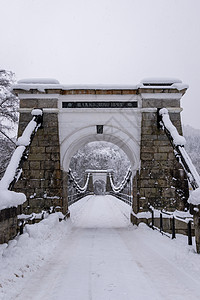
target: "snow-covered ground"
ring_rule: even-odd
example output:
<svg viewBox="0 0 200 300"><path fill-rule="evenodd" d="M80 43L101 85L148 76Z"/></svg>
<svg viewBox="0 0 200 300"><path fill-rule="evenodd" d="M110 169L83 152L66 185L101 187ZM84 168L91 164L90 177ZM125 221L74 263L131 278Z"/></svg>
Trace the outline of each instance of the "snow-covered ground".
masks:
<svg viewBox="0 0 200 300"><path fill-rule="evenodd" d="M0 246L1 255L0 268L0 299L41 300L61 300L65 299L72 300L126 300L187 299L200 299L200 256L196 254L193 246L187 246L187 238L179 235L175 241L163 236L142 224L138 227L131 225L129 219L130 207L112 196L87 196L75 204L70 206L71 218L66 221L58 222L58 214L53 214L48 218L37 224L27 226L26 233L18 237L7 245Z"/></svg>

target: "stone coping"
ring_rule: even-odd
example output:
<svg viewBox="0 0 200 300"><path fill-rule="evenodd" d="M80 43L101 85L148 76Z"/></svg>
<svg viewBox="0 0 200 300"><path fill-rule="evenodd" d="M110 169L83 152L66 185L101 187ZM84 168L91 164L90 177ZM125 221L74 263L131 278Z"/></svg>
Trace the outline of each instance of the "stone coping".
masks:
<svg viewBox="0 0 200 300"><path fill-rule="evenodd" d="M96 95L100 94L105 95L113 94L117 95L130 94L153 93L185 93L189 85L184 84L180 81L181 82L177 82L170 84L165 82L157 84L149 84L141 83L137 85L73 85L51 84L46 84L20 83L20 82L12 87L12 91L17 94L24 94L22 93L31 94L57 94L61 95L84 94L91 94Z"/></svg>

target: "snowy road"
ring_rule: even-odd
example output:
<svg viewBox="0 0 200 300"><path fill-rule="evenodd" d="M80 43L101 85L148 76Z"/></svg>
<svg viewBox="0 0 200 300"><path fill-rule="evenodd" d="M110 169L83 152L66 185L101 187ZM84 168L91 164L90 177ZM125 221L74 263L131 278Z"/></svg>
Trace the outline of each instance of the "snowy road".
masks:
<svg viewBox="0 0 200 300"><path fill-rule="evenodd" d="M60 240L53 252L51 257L46 261L43 267L34 272L27 282L25 282L23 290L14 299L27 300L65 300L118 300L181 299L200 299L200 294L199 277L196 279L191 268L188 272L187 265L182 266L183 256L179 257L179 250L175 245L172 240L166 238L151 230L144 225L137 227L131 225L129 221L130 207L111 196L88 196L72 206L71 209L72 228L71 232Z"/></svg>

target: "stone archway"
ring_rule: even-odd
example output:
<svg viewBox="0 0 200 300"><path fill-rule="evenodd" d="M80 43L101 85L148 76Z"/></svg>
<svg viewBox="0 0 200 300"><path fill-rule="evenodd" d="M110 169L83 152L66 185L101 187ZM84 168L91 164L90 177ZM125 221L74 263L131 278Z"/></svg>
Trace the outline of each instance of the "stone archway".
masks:
<svg viewBox="0 0 200 300"><path fill-rule="evenodd" d="M16 190L25 192L28 199L28 207L33 206L39 210L49 205L60 205L63 211L67 212L67 195L64 190L70 158L79 147L90 141L103 140L112 142L124 150L131 162L133 171L138 171L134 181L133 193L135 201L133 207L134 212L145 211L150 203L158 207L174 208L181 198L174 180L178 178L182 171L177 174L176 170L182 170L181 165L176 161L171 144L158 126L157 109L164 107L168 109L171 118L181 134L180 101L187 88L179 80L170 79L166 80L146 80L136 86L117 87L91 87L64 86L55 81L22 81L14 87L14 91L20 99L20 111L19 134L31 118L30 113L33 108L42 108L44 112L44 121L43 128L39 130L30 149L29 159L25 166L21 181L16 185Z"/></svg>
<svg viewBox="0 0 200 300"><path fill-rule="evenodd" d="M131 139L128 135L118 128L116 128L116 132L112 134L107 133L105 134L97 135L93 133L93 126L85 128L83 128L77 131L70 136L65 138L60 147L61 151L61 168L66 172L68 171L71 158L77 151L79 149L90 142L98 141L102 141L109 142L117 146L124 151L128 158L130 162L133 173L137 171L140 165L140 143L135 140ZM107 125L105 129L111 129Z"/></svg>

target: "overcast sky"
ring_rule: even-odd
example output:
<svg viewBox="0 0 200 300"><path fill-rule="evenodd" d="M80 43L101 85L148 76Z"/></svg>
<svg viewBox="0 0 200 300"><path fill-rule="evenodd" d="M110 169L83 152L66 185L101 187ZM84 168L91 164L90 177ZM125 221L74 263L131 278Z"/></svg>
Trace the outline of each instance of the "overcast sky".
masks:
<svg viewBox="0 0 200 300"><path fill-rule="evenodd" d="M181 79L185 83L189 84L189 88L182 100L183 111L182 116L184 124L188 124L196 128L200 128L200 25L200 0L0 0L1 23L0 46L0 55L1 63L0 68L14 71L18 80L24 78L43 77L57 78L61 83L68 84L105 84L138 84L141 79L148 77L169 77Z"/></svg>

